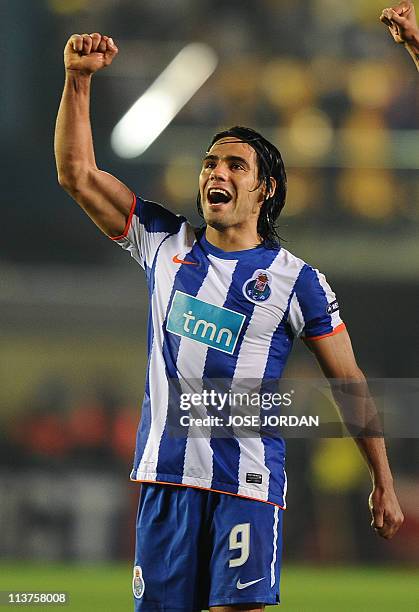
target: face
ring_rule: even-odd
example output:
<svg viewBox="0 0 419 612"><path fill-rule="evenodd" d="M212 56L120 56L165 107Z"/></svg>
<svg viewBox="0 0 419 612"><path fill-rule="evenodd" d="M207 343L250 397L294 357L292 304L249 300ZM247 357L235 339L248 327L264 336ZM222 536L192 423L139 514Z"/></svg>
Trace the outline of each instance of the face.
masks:
<svg viewBox="0 0 419 612"><path fill-rule="evenodd" d="M236 226L241 229L251 229L255 231L260 210L264 197L264 186L258 186L258 169L256 152L251 146L233 137L227 137L218 141L213 145L203 161L199 182L202 209L206 224L220 231Z"/></svg>

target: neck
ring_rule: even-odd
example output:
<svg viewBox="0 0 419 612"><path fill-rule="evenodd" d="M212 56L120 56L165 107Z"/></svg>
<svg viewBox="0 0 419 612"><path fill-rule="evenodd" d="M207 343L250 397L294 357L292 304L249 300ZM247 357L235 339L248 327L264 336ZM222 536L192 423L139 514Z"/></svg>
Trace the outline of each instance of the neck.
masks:
<svg viewBox="0 0 419 612"><path fill-rule="evenodd" d="M206 228L206 238L212 245L225 251L230 252L250 249L260 245L262 241L255 228L253 232L241 232L236 229L238 228L228 228L222 231L220 231L212 227L208 226Z"/></svg>

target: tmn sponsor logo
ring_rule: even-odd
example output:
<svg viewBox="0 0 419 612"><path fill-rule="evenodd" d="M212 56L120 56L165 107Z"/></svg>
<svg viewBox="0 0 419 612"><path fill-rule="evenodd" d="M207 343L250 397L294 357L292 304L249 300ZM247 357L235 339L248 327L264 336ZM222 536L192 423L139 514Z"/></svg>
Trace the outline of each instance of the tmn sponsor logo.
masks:
<svg viewBox="0 0 419 612"><path fill-rule="evenodd" d="M169 332L191 339L221 351L233 354L242 327L246 316L229 309L211 304L176 290L168 317L166 327Z"/></svg>

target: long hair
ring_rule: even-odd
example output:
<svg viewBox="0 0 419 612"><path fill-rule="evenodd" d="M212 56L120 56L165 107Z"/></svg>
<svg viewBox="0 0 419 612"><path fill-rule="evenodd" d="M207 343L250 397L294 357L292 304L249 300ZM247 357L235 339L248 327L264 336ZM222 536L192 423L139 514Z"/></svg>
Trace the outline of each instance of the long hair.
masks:
<svg viewBox="0 0 419 612"><path fill-rule="evenodd" d="M271 187L270 176L276 179L276 187L272 196L266 195L262 204L257 224L257 230L262 239L266 242L278 245L280 238L277 231L276 222L285 204L287 187L287 179L284 164L279 150L260 134L251 128L240 126L235 126L215 134L208 148L209 149L218 141L227 137L232 137L251 146L256 152L258 168L258 189L263 183L265 187L265 193L269 194ZM198 191L197 202L198 213L203 216L200 194Z"/></svg>

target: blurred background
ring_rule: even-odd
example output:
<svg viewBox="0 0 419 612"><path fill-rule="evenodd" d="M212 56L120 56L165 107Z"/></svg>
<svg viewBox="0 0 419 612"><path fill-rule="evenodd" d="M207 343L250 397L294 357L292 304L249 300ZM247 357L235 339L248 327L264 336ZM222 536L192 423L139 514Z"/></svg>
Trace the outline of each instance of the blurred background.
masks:
<svg viewBox="0 0 419 612"><path fill-rule="evenodd" d="M2 55L1 171L0 356L0 559L7 560L92 561L130 560L139 485L128 481L146 365L146 291L142 271L129 256L106 238L57 185L53 152L53 129L63 83L62 49L70 34L97 31L113 36L121 52L111 67L94 77L92 119L98 165L119 177L141 196L158 201L200 223L195 207L199 164L214 131L235 124L251 125L273 141L282 152L288 172L289 194L279 227L284 246L324 272L337 293L361 368L372 378L418 378L419 308L419 79L413 63L404 49L395 45L378 17L385 5L378 0L140 0L1 0L0 40ZM291 440L288 445L289 507L285 522L285 557L287 561L338 564L392 564L416 568L419 555L419 441L392 439L387 444L407 522L394 542L382 542L371 533L366 502L370 487L368 474L351 440ZM124 161L113 152L109 138L116 123L184 46L191 42L206 42L219 57L215 72L153 144L138 158ZM297 345L286 373L290 377L315 377L319 373L309 353Z"/></svg>

